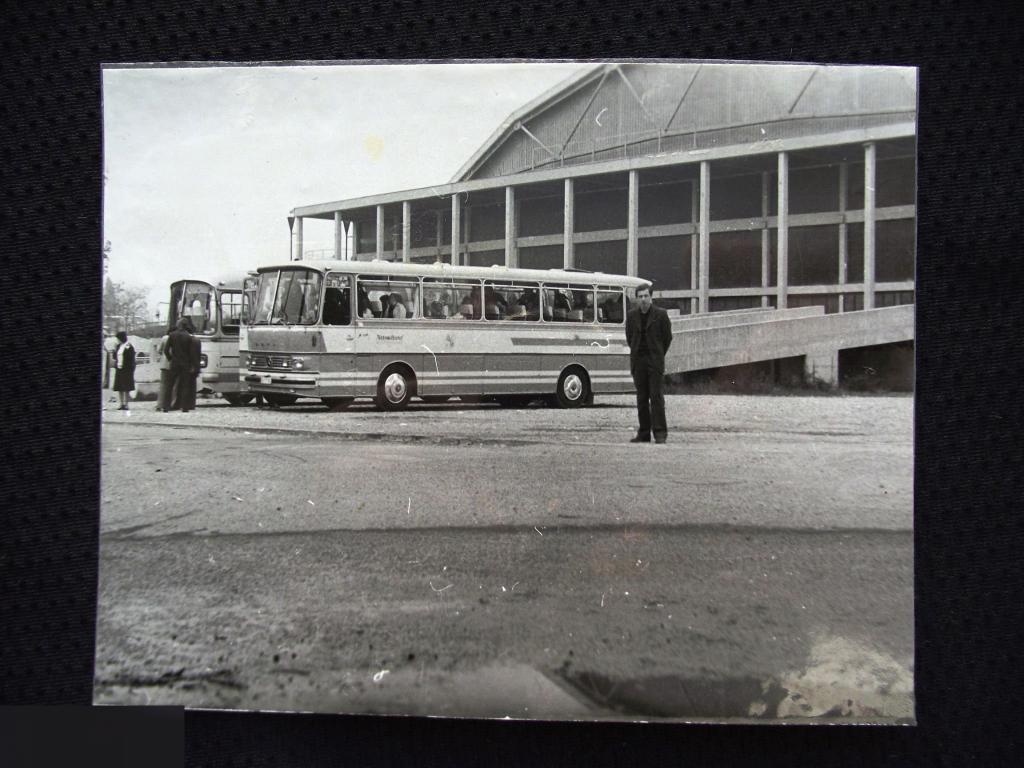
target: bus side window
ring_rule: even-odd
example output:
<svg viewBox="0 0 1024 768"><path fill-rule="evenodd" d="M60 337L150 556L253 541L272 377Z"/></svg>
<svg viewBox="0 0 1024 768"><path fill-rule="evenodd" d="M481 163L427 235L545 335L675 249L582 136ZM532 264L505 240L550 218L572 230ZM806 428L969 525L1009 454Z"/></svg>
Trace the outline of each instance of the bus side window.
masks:
<svg viewBox="0 0 1024 768"><path fill-rule="evenodd" d="M603 289L598 289L597 295L598 321L602 323L622 323L624 318L623 305L623 294L621 290Z"/></svg>
<svg viewBox="0 0 1024 768"><path fill-rule="evenodd" d="M543 293L544 305L544 316L545 320L560 322L564 322L569 320L569 314L572 308L568 298L563 291L551 288L545 288Z"/></svg>

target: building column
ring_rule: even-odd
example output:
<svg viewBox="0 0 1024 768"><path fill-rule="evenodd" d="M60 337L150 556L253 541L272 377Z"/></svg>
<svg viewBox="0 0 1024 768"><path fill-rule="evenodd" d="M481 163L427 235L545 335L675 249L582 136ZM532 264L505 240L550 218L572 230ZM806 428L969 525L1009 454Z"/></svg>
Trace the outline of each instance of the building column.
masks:
<svg viewBox="0 0 1024 768"><path fill-rule="evenodd" d="M411 205L410 201L403 201L402 206L402 261L406 263L410 261L411 231Z"/></svg>
<svg viewBox="0 0 1024 768"><path fill-rule="evenodd" d="M352 220L350 227L350 234L346 237L350 237L349 258L351 260L358 260L359 234L358 221Z"/></svg>
<svg viewBox="0 0 1024 768"><path fill-rule="evenodd" d="M376 205L376 259L383 260L384 256L384 209L383 205Z"/></svg>
<svg viewBox="0 0 1024 768"><path fill-rule="evenodd" d="M565 178L564 183L563 232L563 269L570 269L575 266L574 259L574 186L572 178Z"/></svg>
<svg viewBox="0 0 1024 768"><path fill-rule="evenodd" d="M832 387L838 386L839 380L839 351L835 350L820 350L807 353L804 357L804 372L806 380L819 382Z"/></svg>
<svg viewBox="0 0 1024 768"><path fill-rule="evenodd" d="M517 267L516 241L515 220L515 200L514 187L510 186L505 186L505 265L508 267Z"/></svg>
<svg viewBox="0 0 1024 768"><path fill-rule="evenodd" d="M294 246L293 260L301 261L303 256L303 219L300 217L296 217L293 224Z"/></svg>
<svg viewBox="0 0 1024 768"><path fill-rule="evenodd" d="M761 233L761 285L763 292L761 298L761 308L769 308L769 299L768 295L770 264L770 234L768 223L770 200L769 188L770 176L768 172L762 172L761 179L761 210L764 221Z"/></svg>
<svg viewBox="0 0 1024 768"><path fill-rule="evenodd" d="M840 216L838 248L839 259L838 270L838 282L841 286L846 284L848 280L848 246L847 242L848 232L847 220L848 196L848 165L845 161L839 165L839 191L838 199ZM845 310L845 295L841 292L838 298L838 311L842 314Z"/></svg>
<svg viewBox="0 0 1024 768"><path fill-rule="evenodd" d="M630 276L638 276L638 199L639 195L638 184L638 170L629 170L628 175L628 200L627 223L627 254L626 273Z"/></svg>
<svg viewBox="0 0 1024 768"><path fill-rule="evenodd" d="M436 261L440 262L442 259L442 253L443 225L443 213L441 209L436 210Z"/></svg>
<svg viewBox="0 0 1024 768"><path fill-rule="evenodd" d="M699 182L695 180L691 183L691 204L690 221L693 228L691 235L690 246L690 290L695 293L698 289L698 267L699 245L698 229L699 213ZM699 310L697 296L690 296L690 314L696 314Z"/></svg>
<svg viewBox="0 0 1024 768"><path fill-rule="evenodd" d="M344 224L342 220L342 215L340 211L334 212L334 258L337 260L344 260L344 246L343 242Z"/></svg>
<svg viewBox="0 0 1024 768"><path fill-rule="evenodd" d="M459 193L454 193L451 198L451 257L450 261L453 266L460 266L461 236L461 201Z"/></svg>
<svg viewBox="0 0 1024 768"><path fill-rule="evenodd" d="M864 268L864 286L863 305L864 309L871 309L875 308L876 240L876 145L868 142L865 146L864 165L865 169L864 188L864 256L863 260Z"/></svg>
<svg viewBox="0 0 1024 768"><path fill-rule="evenodd" d="M777 309L783 309L787 307L788 288L788 175L789 168L788 153L781 151L778 155L778 204L777 221Z"/></svg>
<svg viewBox="0 0 1024 768"><path fill-rule="evenodd" d="M707 160L700 163L699 228L700 233L699 242L699 254L698 277L699 290L698 311L702 313L709 313L709 276L710 242L710 164Z"/></svg>

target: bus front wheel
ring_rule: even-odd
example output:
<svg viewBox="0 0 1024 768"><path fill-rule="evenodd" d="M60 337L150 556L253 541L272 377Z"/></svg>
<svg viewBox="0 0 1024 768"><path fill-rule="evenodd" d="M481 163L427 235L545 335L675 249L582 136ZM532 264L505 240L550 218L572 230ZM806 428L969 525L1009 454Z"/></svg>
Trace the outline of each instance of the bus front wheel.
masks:
<svg viewBox="0 0 1024 768"><path fill-rule="evenodd" d="M250 393L224 393L223 396L224 400L231 406L239 406L246 405L253 400L255 396Z"/></svg>
<svg viewBox="0 0 1024 768"><path fill-rule="evenodd" d="M402 366L393 366L384 370L380 377L378 384L376 402L377 406L384 410L400 410L406 408L415 393L415 380L410 370Z"/></svg>
<svg viewBox="0 0 1024 768"><path fill-rule="evenodd" d="M575 408L586 404L590 396L590 390L589 379L585 371L580 368L572 367L563 372L559 379L555 399L558 405L563 408Z"/></svg>

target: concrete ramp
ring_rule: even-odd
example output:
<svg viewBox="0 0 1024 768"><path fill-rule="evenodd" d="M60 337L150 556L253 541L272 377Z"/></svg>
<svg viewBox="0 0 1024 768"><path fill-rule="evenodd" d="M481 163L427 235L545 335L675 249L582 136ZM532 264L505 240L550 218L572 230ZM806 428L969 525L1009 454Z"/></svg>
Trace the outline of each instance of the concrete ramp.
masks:
<svg viewBox="0 0 1024 768"><path fill-rule="evenodd" d="M822 380L835 383L838 375L838 350L905 341L914 339L914 305L892 307L826 315L821 307L717 313L672 319L674 339L666 360L666 373L677 373L801 356L806 356L808 372Z"/></svg>

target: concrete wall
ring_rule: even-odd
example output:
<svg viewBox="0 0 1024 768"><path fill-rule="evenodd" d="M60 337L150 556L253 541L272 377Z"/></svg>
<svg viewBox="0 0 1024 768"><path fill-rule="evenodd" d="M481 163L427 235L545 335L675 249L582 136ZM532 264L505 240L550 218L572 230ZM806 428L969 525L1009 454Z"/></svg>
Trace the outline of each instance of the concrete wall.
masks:
<svg viewBox="0 0 1024 768"><path fill-rule="evenodd" d="M831 384L838 383L838 353L839 349L871 346L911 340L914 335L914 306L899 306L853 313L824 315L820 307L813 307L764 313L733 313L720 317L713 314L691 320L681 319L673 321L674 340L666 361L666 374L722 367L804 355L806 370L812 377Z"/></svg>

